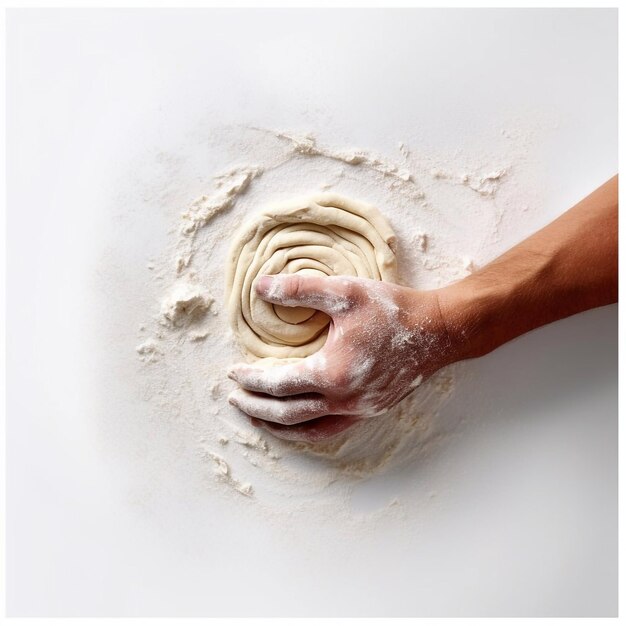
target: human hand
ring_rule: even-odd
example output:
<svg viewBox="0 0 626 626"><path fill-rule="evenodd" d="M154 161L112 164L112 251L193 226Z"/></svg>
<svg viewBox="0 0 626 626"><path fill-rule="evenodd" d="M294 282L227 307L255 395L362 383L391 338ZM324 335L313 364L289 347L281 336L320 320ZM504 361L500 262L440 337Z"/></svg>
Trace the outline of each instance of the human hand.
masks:
<svg viewBox="0 0 626 626"><path fill-rule="evenodd" d="M264 428L279 438L312 442L325 439L343 431L362 419L383 413L407 395L431 374L454 360L452 346L440 305L437 291L420 291L381 281L348 277L320 277L301 275L279 275L260 277L254 286L258 294L266 302L291 307L300 306L321 310L331 318L326 343L317 353L294 363L275 365L262 360L254 364L237 364L228 375L242 387L229 395L229 401L249 416L253 424Z"/></svg>

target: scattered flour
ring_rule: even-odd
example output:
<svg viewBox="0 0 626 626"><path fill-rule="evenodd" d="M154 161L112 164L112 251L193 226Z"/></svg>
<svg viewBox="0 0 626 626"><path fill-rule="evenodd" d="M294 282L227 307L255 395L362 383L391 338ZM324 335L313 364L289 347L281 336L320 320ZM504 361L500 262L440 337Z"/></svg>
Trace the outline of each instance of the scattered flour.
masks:
<svg viewBox="0 0 626 626"><path fill-rule="evenodd" d="M248 420L227 402L227 395L236 387L227 377L228 368L243 358L229 329L221 298L226 256L231 234L247 215L276 200L287 199L323 187L375 204L389 219L397 235L401 282L423 289L434 288L461 278L488 260L490 246L499 241L501 225L508 207L528 207L533 197L526 193L522 204L513 173L523 168L526 145L504 151L502 156L484 155L476 157L460 152L450 157L430 156L417 146L398 143L401 162L360 149L338 148L322 144L315 135L238 126L220 135L234 154L246 154L255 165L240 164L211 178L205 195L192 202L180 216L172 246L160 259L150 259L150 274L162 295L158 314L141 326L141 343L136 347L146 389L144 395L165 424L183 429L215 483L267 510L289 507L351 517L349 493L352 486L380 472L411 466L444 444L455 428L440 415L464 370L463 363L444 369L426 381L415 380L415 391L387 413L366 420L330 441L314 445L280 441L248 424ZM402 510L391 493L389 509ZM514 142L496 131L503 141Z"/></svg>
<svg viewBox="0 0 626 626"><path fill-rule="evenodd" d="M263 168L243 166L234 168L214 177L217 192L209 196L204 195L194 201L182 215L182 221L181 232L186 236L194 236L198 230L206 225L217 214L232 207L238 195L244 193L253 179L261 175Z"/></svg>
<svg viewBox="0 0 626 626"><path fill-rule="evenodd" d="M363 150L352 149L338 150L321 147L312 133L301 135L284 132L273 132L274 135L289 142L294 153L303 155L324 157L355 166L363 165L384 175L393 177L404 183L413 181L410 171L386 159Z"/></svg>
<svg viewBox="0 0 626 626"><path fill-rule="evenodd" d="M503 168L474 179L468 175L464 175L463 180L464 184L467 184L470 188L484 196L494 196L498 190L500 182L507 172L507 169Z"/></svg>
<svg viewBox="0 0 626 626"><path fill-rule="evenodd" d="M168 294L163 299L161 305L161 323L166 326L181 327L189 324L195 320L201 319L206 313L213 301L207 290L200 285L194 284L182 280L177 282ZM200 338L197 332L193 337Z"/></svg>
<svg viewBox="0 0 626 626"><path fill-rule="evenodd" d="M141 361L155 362L158 358L158 356L162 354L155 339L151 338L141 343L136 347L136 351L138 354Z"/></svg>
<svg viewBox="0 0 626 626"><path fill-rule="evenodd" d="M180 227L181 240L178 246L178 252L175 259L177 273L181 273L189 266L195 249L194 243L197 231L203 228L218 214L231 208L239 195L244 193L254 179L262 175L264 168L253 166L241 166L232 168L214 177L214 191L209 195L204 195L192 202L188 209L181 216L182 223Z"/></svg>
<svg viewBox="0 0 626 626"><path fill-rule="evenodd" d="M244 496L251 497L253 493L253 488L251 484L246 482L242 482L233 477L231 472L231 468L222 456L210 451L206 451L205 457L208 457L214 461L214 472L218 480L231 487Z"/></svg>
<svg viewBox="0 0 626 626"><path fill-rule="evenodd" d="M484 196L494 197L499 188L501 180L507 173L507 168L502 168L483 175L475 173L472 174L465 172L458 174L439 168L433 168L430 173L433 179L449 181L453 183L465 185L470 189Z"/></svg>
<svg viewBox="0 0 626 626"><path fill-rule="evenodd" d="M428 235L425 233L418 233L412 238L418 250L423 253L426 252L428 245Z"/></svg>
<svg viewBox="0 0 626 626"><path fill-rule="evenodd" d="M188 337L190 341L201 341L205 340L208 336L209 335L209 331L207 330L204 330L200 331L192 332L188 333Z"/></svg>

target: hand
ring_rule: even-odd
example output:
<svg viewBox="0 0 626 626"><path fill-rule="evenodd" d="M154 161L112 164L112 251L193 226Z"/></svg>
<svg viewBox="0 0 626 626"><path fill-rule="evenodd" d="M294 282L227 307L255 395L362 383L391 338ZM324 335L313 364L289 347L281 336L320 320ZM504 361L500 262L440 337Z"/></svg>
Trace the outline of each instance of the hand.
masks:
<svg viewBox="0 0 626 626"><path fill-rule="evenodd" d="M302 306L321 310L331 317L326 345L314 355L294 363L272 366L265 360L253 365L236 365L229 374L243 388L232 392L229 401L251 417L252 423L286 439L317 441L341 432L362 419L385 412L439 368L459 360L481 356L529 330L588 309L618 301L618 183L617 175L566 213L471 276L440 290L421 292L388 283L357 278L286 275L260 277L255 286L260 297L269 302L286 306Z"/></svg>
<svg viewBox="0 0 626 626"><path fill-rule="evenodd" d="M266 429L277 437L290 440L319 441L343 431L362 419L383 413L402 399L438 369L453 361L450 338L442 315L437 291L422 292L385 282L347 277L317 277L301 275L279 275L260 277L254 285L258 295L267 302L292 307L299 306L319 309L331 317L326 344L319 352L295 363L276 365L261 361L253 365L241 364L234 366L228 374L243 388L233 391L228 400L249 416L253 424Z"/></svg>

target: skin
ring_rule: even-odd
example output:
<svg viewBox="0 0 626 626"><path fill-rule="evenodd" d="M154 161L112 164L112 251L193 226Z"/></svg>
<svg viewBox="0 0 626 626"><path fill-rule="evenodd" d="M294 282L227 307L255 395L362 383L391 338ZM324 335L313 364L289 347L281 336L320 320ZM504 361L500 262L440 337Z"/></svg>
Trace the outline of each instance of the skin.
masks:
<svg viewBox="0 0 626 626"><path fill-rule="evenodd" d="M319 352L297 363L272 367L262 362L235 365L228 374L239 386L228 400L250 417L252 424L288 440L315 442L334 436L363 419L384 413L440 368L455 362L484 355L510 340L533 329L583 311L617 302L618 252L618 179L617 175L557 219L469 277L441 289L422 291L378 281L352 278L285 275L260 277L254 287L261 298L276 305L309 307L324 311L331 319L327 341Z"/></svg>

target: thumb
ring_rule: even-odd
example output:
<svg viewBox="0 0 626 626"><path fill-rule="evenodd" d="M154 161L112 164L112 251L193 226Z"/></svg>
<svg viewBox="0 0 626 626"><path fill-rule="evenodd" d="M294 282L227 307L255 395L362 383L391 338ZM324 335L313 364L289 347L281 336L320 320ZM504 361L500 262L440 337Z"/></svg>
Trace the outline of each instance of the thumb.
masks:
<svg viewBox="0 0 626 626"><path fill-rule="evenodd" d="M351 296L353 291L352 287L345 277L323 277L298 274L281 274L272 276L266 275L258 278L255 285L255 289L259 297L267 302L290 307L305 307L319 310L333 317L345 312L351 307L353 300Z"/></svg>

